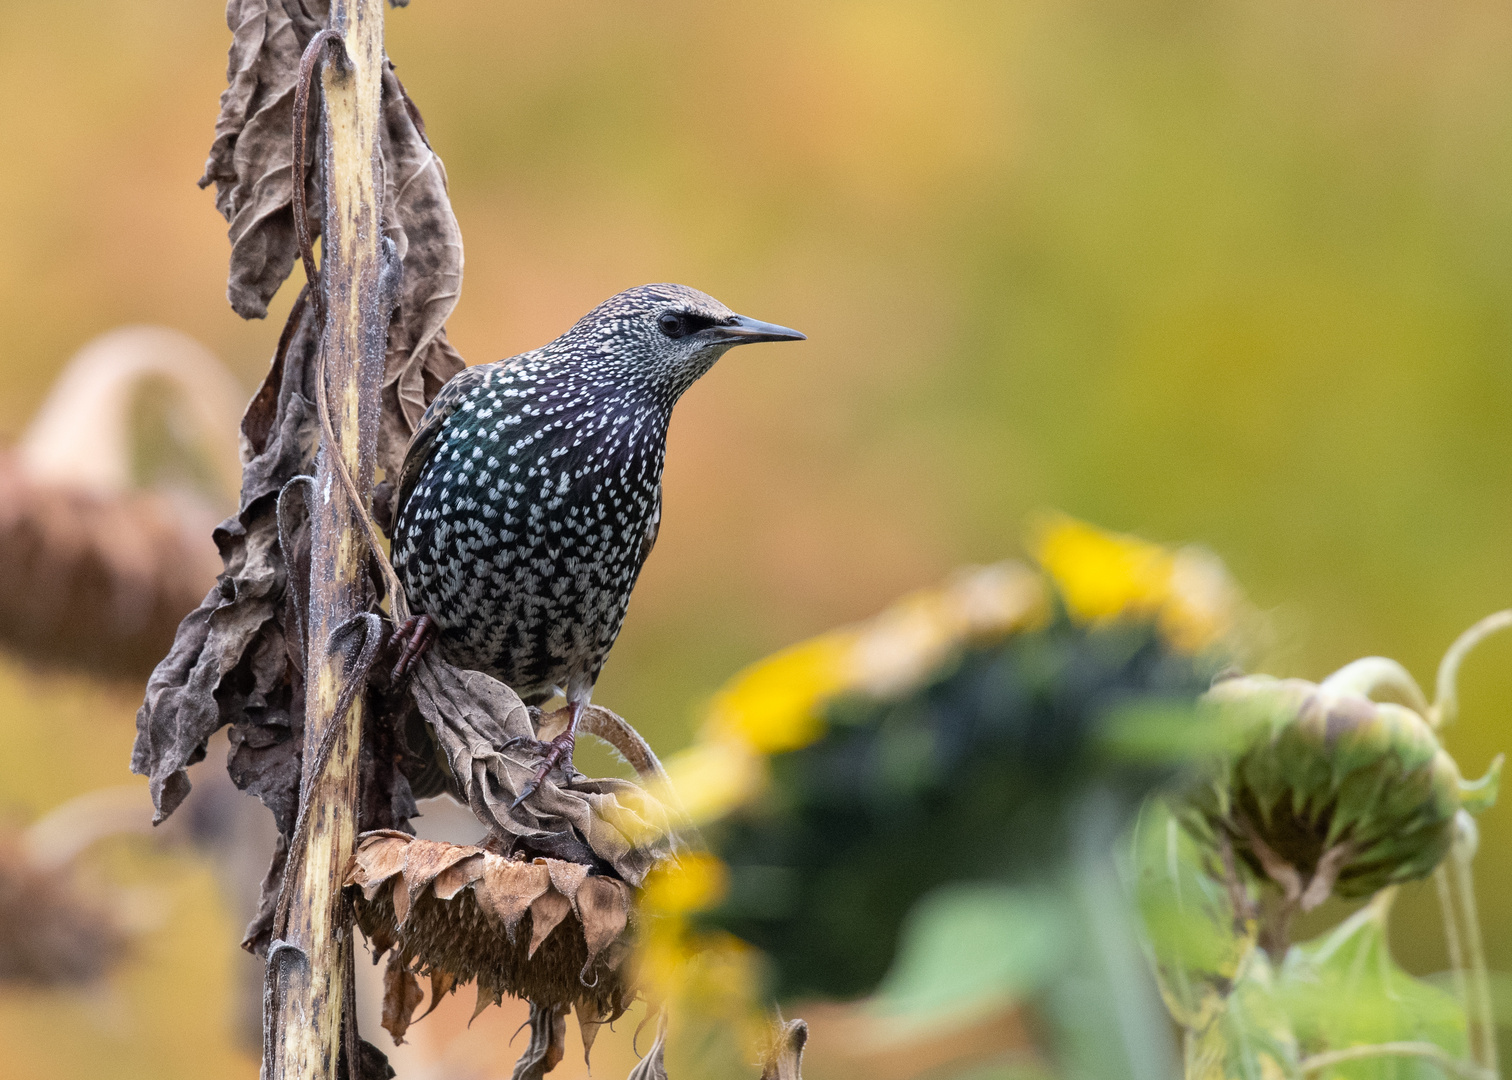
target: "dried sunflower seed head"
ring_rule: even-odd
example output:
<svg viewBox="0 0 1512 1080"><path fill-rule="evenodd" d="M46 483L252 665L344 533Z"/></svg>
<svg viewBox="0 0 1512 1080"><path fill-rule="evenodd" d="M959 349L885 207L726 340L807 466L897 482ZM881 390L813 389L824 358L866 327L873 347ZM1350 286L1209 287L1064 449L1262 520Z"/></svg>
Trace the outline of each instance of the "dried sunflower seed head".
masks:
<svg viewBox="0 0 1512 1080"><path fill-rule="evenodd" d="M585 1028L615 1019L624 1012L636 994L627 960L634 891L628 884L587 865L553 858L522 859L479 847L418 839L395 831L376 831L361 836L346 881L362 929L378 957L392 950L386 982L385 1026L399 1040L421 1000L416 974L431 977L433 1002L467 981L477 983L479 1010L509 994L562 1014L574 1007Z"/></svg>
<svg viewBox="0 0 1512 1080"><path fill-rule="evenodd" d="M67 867L41 867L11 835L0 833L0 983L40 986L74 985L88 982L104 974L126 952L126 936L116 920L98 898L85 893Z"/></svg>

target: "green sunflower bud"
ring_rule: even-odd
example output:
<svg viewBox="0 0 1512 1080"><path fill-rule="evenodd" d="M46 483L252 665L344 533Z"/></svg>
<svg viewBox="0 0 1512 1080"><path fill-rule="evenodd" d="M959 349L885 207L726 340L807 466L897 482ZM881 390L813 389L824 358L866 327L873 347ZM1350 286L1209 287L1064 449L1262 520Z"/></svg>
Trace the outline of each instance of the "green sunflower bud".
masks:
<svg viewBox="0 0 1512 1080"><path fill-rule="evenodd" d="M1279 886L1289 907L1307 912L1332 894L1347 898L1366 897L1386 886L1426 876L1438 865L1452 843L1455 815L1463 808L1478 812L1494 799L1500 758L1484 780L1468 785L1423 715L1401 704L1373 701L1359 693L1333 686L1256 676L1220 682L1207 697L1252 732L1242 748L1192 800L1200 829L1231 845L1236 856L1255 873Z"/></svg>

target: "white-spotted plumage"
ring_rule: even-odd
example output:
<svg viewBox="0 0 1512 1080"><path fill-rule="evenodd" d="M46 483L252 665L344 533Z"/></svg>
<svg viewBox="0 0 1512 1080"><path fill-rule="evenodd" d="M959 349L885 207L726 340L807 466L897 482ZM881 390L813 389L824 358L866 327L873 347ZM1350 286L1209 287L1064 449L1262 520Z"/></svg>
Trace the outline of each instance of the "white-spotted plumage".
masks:
<svg viewBox="0 0 1512 1080"><path fill-rule="evenodd" d="M798 339L798 333L740 317L706 294L679 285L650 285L622 292L599 306L553 343L510 359L467 369L445 385L427 411L406 456L391 558L414 613L429 615L439 632L436 645L451 663L493 674L533 703L561 691L580 709L586 700L621 627L633 586L656 538L661 512L661 481L668 423L677 400L730 346L748 341Z"/></svg>

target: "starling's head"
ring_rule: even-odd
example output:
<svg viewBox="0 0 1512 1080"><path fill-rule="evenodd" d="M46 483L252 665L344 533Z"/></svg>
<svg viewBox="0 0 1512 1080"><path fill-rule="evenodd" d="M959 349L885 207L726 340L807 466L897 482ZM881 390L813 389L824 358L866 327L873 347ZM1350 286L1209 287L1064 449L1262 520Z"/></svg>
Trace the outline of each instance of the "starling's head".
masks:
<svg viewBox="0 0 1512 1080"><path fill-rule="evenodd" d="M618 294L593 309L560 340L573 349L590 349L597 360L614 364L625 377L643 380L677 397L702 375L732 346L763 341L803 340L806 336L794 330L738 315L709 295L676 283L638 286Z"/></svg>

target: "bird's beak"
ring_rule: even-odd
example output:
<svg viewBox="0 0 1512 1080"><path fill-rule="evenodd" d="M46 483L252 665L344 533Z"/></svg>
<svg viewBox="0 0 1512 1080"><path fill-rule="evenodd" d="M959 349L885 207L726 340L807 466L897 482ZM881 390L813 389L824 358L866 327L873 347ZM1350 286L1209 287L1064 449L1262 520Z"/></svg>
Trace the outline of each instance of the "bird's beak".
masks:
<svg viewBox="0 0 1512 1080"><path fill-rule="evenodd" d="M806 335L795 330L771 323L763 322L743 316L736 316L732 323L716 325L706 331L718 343L741 344L769 341L789 341L806 340Z"/></svg>

